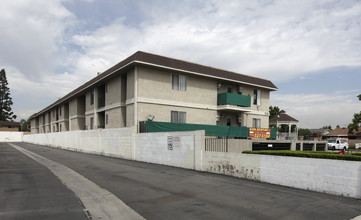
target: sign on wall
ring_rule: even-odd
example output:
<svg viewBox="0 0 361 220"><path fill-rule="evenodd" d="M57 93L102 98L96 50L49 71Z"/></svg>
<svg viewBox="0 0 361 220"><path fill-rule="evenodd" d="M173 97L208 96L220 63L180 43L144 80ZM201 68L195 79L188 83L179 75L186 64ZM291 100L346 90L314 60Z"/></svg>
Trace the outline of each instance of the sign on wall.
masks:
<svg viewBox="0 0 361 220"><path fill-rule="evenodd" d="M167 138L168 146L168 150L173 150L173 137L172 136L168 136Z"/></svg>
<svg viewBox="0 0 361 220"><path fill-rule="evenodd" d="M168 136L167 139L168 146L168 150L173 150L174 147L180 147L180 137L178 136Z"/></svg>
<svg viewBox="0 0 361 220"><path fill-rule="evenodd" d="M271 129L257 128L249 128L249 137L252 138L270 138L271 134Z"/></svg>
<svg viewBox="0 0 361 220"><path fill-rule="evenodd" d="M357 149L361 149L361 143L355 143L356 150Z"/></svg>

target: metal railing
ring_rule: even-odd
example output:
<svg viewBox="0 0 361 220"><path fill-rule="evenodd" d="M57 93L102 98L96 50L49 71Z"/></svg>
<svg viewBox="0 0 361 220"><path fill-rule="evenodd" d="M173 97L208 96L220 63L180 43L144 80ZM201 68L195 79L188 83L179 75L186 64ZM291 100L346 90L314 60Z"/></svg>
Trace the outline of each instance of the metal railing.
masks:
<svg viewBox="0 0 361 220"><path fill-rule="evenodd" d="M205 151L225 152L228 152L228 139L224 139L210 138L206 138L205 141Z"/></svg>

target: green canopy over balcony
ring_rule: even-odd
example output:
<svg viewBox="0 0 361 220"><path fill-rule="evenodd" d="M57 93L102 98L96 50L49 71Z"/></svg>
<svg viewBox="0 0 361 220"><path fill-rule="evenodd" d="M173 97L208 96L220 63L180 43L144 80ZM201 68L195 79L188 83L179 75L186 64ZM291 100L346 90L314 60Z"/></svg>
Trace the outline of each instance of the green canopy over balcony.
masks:
<svg viewBox="0 0 361 220"><path fill-rule="evenodd" d="M242 95L231 93L219 93L218 96L217 104L220 105L234 105L244 107L250 107L251 105L251 97L249 96Z"/></svg>

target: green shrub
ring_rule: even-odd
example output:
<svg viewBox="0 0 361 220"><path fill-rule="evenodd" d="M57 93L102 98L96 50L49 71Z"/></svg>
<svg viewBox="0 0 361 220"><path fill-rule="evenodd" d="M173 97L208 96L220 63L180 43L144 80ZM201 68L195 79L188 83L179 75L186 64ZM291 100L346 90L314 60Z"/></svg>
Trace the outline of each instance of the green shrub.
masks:
<svg viewBox="0 0 361 220"><path fill-rule="evenodd" d="M332 152L314 151L300 151L280 150L265 150L261 151L243 151L243 153L250 154L257 154L270 155L281 156L302 157L308 158L329 159L342 160L357 161L361 161L361 153L354 153L351 155L346 154L342 155L341 155L336 152Z"/></svg>

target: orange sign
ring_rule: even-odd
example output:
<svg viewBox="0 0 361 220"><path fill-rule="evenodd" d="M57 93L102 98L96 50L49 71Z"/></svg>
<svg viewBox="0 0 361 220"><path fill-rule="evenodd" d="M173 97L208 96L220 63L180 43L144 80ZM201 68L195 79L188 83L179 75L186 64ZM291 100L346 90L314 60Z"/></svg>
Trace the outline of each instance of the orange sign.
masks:
<svg viewBox="0 0 361 220"><path fill-rule="evenodd" d="M255 128L249 128L249 137L252 138L262 138L267 139L265 138L270 138L271 133L271 129Z"/></svg>

